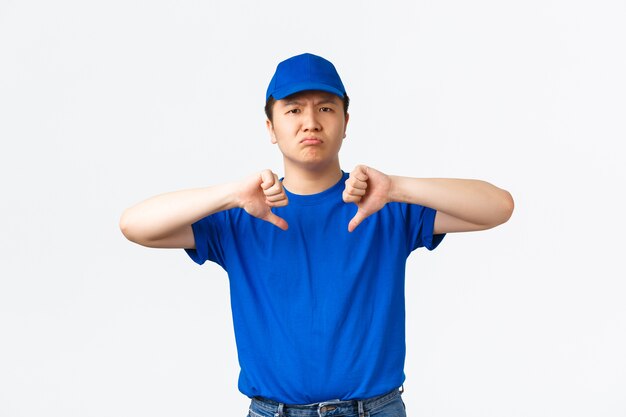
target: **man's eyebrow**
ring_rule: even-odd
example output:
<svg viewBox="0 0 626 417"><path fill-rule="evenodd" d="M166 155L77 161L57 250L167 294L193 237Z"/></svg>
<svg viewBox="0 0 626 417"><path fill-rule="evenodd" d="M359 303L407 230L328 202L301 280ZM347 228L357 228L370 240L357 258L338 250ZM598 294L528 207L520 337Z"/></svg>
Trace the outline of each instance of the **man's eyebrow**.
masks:
<svg viewBox="0 0 626 417"><path fill-rule="evenodd" d="M326 104L333 104L338 105L338 104L335 99L329 97L315 102L315 105ZM285 106L292 105L302 105L302 101L299 100L295 98L291 98L293 99L284 99L284 104Z"/></svg>
<svg viewBox="0 0 626 417"><path fill-rule="evenodd" d="M303 102L296 100L298 99L293 98L291 99L285 99L284 104L285 105L301 105L302 103Z"/></svg>
<svg viewBox="0 0 626 417"><path fill-rule="evenodd" d="M325 98L327 99L323 99L315 103L318 104L336 104L336 105L338 104L336 100L333 98Z"/></svg>

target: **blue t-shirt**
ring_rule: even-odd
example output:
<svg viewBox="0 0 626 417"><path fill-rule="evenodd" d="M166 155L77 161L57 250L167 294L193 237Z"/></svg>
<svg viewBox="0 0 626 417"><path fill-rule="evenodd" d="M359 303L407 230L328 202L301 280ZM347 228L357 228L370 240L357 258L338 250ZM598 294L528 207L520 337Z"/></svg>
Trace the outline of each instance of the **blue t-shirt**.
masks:
<svg viewBox="0 0 626 417"><path fill-rule="evenodd" d="M404 383L405 335L405 315L404 284L406 259L413 249L424 246L432 251L443 239L443 235L433 235L435 210L417 205L392 202L365 220L350 234L346 227L356 212L356 205L343 203L342 194L348 174L344 173L343 179L326 191L312 195L298 195L287 192L289 204L272 210L289 223L289 229L284 231L269 223L251 216L240 208L215 213L193 224L196 249L186 251L199 265L210 259L222 266L229 275L232 311L240 366L239 390L249 397L260 396L288 404L306 404L335 399L343 400L369 398L388 392Z"/></svg>

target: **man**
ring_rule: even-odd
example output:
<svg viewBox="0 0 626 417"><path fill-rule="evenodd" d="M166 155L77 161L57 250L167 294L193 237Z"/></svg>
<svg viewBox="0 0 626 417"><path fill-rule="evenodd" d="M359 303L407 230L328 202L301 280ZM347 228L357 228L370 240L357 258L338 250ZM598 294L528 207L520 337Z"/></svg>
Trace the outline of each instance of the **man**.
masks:
<svg viewBox="0 0 626 417"><path fill-rule="evenodd" d="M479 180L409 178L387 175L373 168L359 165L348 175L341 170L338 155L347 130L349 98L333 63L312 54L302 54L280 62L266 92L267 127L272 143L278 145L284 160L284 179L267 169L240 181L204 188L180 191L156 196L124 211L120 226L127 239L149 247L185 248L192 259L202 265L207 259L220 264L228 273L240 369L239 390L252 399L250 415L263 417L284 415L313 416L390 416L405 415L399 389L404 381L405 337L404 304L404 279L406 258L416 247L436 248L446 233L489 229L508 220L514 207L510 193Z"/></svg>

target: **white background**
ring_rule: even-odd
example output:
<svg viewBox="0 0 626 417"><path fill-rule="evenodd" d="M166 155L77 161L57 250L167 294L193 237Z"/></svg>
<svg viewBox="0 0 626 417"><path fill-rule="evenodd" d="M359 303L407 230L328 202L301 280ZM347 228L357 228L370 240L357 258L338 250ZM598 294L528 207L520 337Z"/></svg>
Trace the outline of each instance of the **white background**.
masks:
<svg viewBox="0 0 626 417"><path fill-rule="evenodd" d="M449 235L435 252L418 251L409 259L407 283L408 351L404 397L410 416L450 417L626 416L626 289L623 247L625 171L620 147L626 138L626 29L624 1L338 1L34 1L0 0L0 416L244 416L249 401L236 390L238 370L225 272L213 264L197 267L182 251L146 249L126 241L118 230L119 216L126 207L157 193L233 180L266 167L282 172L281 156L266 135L263 110L265 89L279 60L307 51L334 61L352 99L348 137L341 154L344 170L362 162L396 175L481 178L511 191L517 204L511 221L489 232Z"/></svg>

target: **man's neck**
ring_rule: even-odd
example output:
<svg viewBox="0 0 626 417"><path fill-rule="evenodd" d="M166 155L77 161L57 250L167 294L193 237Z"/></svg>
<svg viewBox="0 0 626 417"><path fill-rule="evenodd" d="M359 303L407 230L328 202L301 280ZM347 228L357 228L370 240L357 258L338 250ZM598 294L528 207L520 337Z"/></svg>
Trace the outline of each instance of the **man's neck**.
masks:
<svg viewBox="0 0 626 417"><path fill-rule="evenodd" d="M285 175L283 180L283 184L288 191L295 194L305 195L316 194L326 190L332 187L340 180L343 175L338 161L323 169L311 169L307 167L291 166L285 164Z"/></svg>

